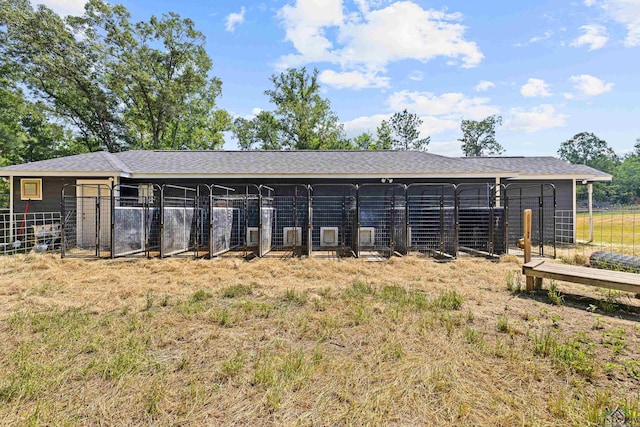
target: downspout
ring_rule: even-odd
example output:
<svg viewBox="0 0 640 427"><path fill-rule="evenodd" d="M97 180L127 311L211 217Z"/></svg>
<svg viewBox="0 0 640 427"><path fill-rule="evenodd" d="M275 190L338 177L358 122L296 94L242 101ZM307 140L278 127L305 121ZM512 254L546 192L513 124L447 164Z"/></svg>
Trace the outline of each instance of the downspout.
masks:
<svg viewBox="0 0 640 427"><path fill-rule="evenodd" d="M10 242L13 243L14 241L14 184L14 177L10 175L9 180L9 218L10 238Z"/></svg>

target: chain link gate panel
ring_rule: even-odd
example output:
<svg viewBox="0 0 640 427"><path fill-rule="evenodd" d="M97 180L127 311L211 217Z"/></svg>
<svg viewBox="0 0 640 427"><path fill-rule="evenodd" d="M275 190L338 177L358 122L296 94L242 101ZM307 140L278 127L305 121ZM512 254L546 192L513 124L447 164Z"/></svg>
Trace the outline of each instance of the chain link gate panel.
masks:
<svg viewBox="0 0 640 427"><path fill-rule="evenodd" d="M357 205L356 201L357 189L356 185L324 184L312 185L312 202L311 217L312 229L311 238L313 251L324 251L329 250L336 251L339 256L356 255L356 245L354 237L357 220Z"/></svg>
<svg viewBox="0 0 640 427"><path fill-rule="evenodd" d="M509 227L508 236L508 246L517 247L518 239L523 238L523 210L532 209L532 251L539 256L549 256L556 257L556 192L554 184L527 185L517 184L507 184L504 190Z"/></svg>
<svg viewBox="0 0 640 427"><path fill-rule="evenodd" d="M496 195L497 187L487 184L460 184L456 189L458 240L458 250L466 252L484 254L489 256L500 255L506 252L505 241L505 235L507 228L504 213L504 208L496 205Z"/></svg>
<svg viewBox="0 0 640 427"><path fill-rule="evenodd" d="M453 258L457 256L457 233L455 217L456 209L455 184L412 184L407 187L407 227L408 245L410 250L428 254L437 258Z"/></svg>
<svg viewBox="0 0 640 427"><path fill-rule="evenodd" d="M406 252L406 198L404 185L398 184L364 184L358 187L357 204L358 209L357 246L356 254L360 256L362 252L367 251L379 252L386 256L391 256L396 252L402 253Z"/></svg>
<svg viewBox="0 0 640 427"><path fill-rule="evenodd" d="M111 187L103 184L82 184L78 185L65 185L62 190L61 211L61 216L63 220L61 253L62 257L109 257L111 252Z"/></svg>

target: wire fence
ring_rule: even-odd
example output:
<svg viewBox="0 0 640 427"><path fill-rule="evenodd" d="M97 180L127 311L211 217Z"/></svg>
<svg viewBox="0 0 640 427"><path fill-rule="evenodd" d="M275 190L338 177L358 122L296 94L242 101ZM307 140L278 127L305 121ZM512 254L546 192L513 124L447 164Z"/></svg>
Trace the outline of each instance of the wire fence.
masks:
<svg viewBox="0 0 640 427"><path fill-rule="evenodd" d="M0 254L7 255L21 253L27 253L33 251L39 252L56 251L60 249L61 241L61 219L60 212L41 212L37 213L23 213L11 215L7 213L0 213Z"/></svg>
<svg viewBox="0 0 640 427"><path fill-rule="evenodd" d="M577 211L575 217L575 241L573 237L573 211L556 211L556 239L558 246L558 257L572 262L584 262L593 252L602 251L640 257L640 206L606 209L594 209L591 216L587 210L582 209Z"/></svg>
<svg viewBox="0 0 640 427"><path fill-rule="evenodd" d="M261 256L273 251L307 256L315 251L333 251L339 256L357 256L373 250L388 257L396 253L419 252L430 256L454 258L462 251L496 256L506 253L519 254L516 243L521 234L520 219L524 208L534 211L533 237L539 255L571 259L588 257L593 251L605 251L640 257L640 207L593 210L592 221L587 211L555 210L555 193L543 191L538 198L504 191L499 201L494 187L483 185L417 184L409 186L395 185L357 185L273 186L238 185L234 188L203 186L202 191L181 187L138 184L111 188L69 186L62 199L61 212L0 214L0 254L7 254L33 251L62 251L64 256L110 257L125 256L172 256L180 254L210 257L236 250Z"/></svg>

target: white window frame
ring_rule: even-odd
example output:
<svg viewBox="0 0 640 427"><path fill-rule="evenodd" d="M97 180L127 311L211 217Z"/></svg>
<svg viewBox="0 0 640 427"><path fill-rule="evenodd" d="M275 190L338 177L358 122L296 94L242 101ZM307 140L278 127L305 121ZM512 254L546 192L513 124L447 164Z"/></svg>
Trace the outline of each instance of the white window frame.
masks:
<svg viewBox="0 0 640 427"><path fill-rule="evenodd" d="M42 200L43 191L42 184L42 178L21 178L20 187L20 192L21 200ZM28 196L24 194L25 184L36 184L38 190L36 196Z"/></svg>

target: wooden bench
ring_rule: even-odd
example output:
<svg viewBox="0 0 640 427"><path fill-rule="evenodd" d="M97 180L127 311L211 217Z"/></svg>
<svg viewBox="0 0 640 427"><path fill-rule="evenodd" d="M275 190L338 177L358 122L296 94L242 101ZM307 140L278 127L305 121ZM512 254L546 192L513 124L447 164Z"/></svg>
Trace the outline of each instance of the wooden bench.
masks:
<svg viewBox="0 0 640 427"><path fill-rule="evenodd" d="M640 294L640 274L599 269L587 267L575 266L551 263L547 263L543 260L535 260L524 264L522 269L523 275L536 279L536 284L538 288L543 278L575 283L624 291L633 293Z"/></svg>

